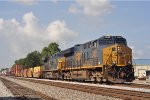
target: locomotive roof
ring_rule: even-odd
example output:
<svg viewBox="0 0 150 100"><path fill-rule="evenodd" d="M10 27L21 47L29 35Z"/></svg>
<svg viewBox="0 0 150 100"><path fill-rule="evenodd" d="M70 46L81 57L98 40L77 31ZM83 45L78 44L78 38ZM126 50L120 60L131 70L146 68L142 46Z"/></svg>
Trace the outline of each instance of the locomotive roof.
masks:
<svg viewBox="0 0 150 100"><path fill-rule="evenodd" d="M98 40L114 40L114 41L118 40L122 40L126 41L126 39L121 36L103 36L97 39Z"/></svg>
<svg viewBox="0 0 150 100"><path fill-rule="evenodd" d="M67 53L74 52L74 47L71 47L71 48L61 51L61 54L66 54Z"/></svg>
<svg viewBox="0 0 150 100"><path fill-rule="evenodd" d="M94 42L97 40L102 41L110 41L108 40L113 41L114 41L115 44L115 41L124 41L127 46L126 39L121 36L103 36L99 38L91 41L89 41L83 44Z"/></svg>
<svg viewBox="0 0 150 100"><path fill-rule="evenodd" d="M126 44L126 39L121 36L103 36L99 38L91 41L89 41L85 43L81 44L77 44L70 48L66 49L54 54L53 56L61 56L65 54L73 53L76 47L81 46L87 43L91 43L97 41L97 40L102 41L109 41L107 40L115 41L120 40L125 42L125 46Z"/></svg>

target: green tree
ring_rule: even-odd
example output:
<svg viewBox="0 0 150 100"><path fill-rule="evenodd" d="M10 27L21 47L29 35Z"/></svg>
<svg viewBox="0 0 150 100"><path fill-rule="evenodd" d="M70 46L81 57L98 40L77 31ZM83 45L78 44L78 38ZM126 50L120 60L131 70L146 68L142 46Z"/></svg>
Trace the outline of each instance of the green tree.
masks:
<svg viewBox="0 0 150 100"><path fill-rule="evenodd" d="M35 51L30 53L29 53L26 58L26 61L25 59L26 66L31 67L39 66L42 65L42 57L40 53L41 52Z"/></svg>
<svg viewBox="0 0 150 100"><path fill-rule="evenodd" d="M41 53L43 58L45 57L49 57L47 56L52 55L60 51L59 45L57 43L53 42L49 44L48 47L45 47L43 48Z"/></svg>
<svg viewBox="0 0 150 100"><path fill-rule="evenodd" d="M22 58L17 60L16 59L15 64L17 64L25 66L25 58Z"/></svg>
<svg viewBox="0 0 150 100"><path fill-rule="evenodd" d="M24 67L33 67L42 65L42 58L48 58L49 55L52 55L60 51L59 45L57 43L53 42L49 44L48 47L45 47L43 48L41 53L37 51L34 51L28 54L26 58L22 58L15 61L15 65L18 64L23 66Z"/></svg>
<svg viewBox="0 0 150 100"><path fill-rule="evenodd" d="M59 45L57 43L53 42L54 43L49 44L48 48L50 51L50 55L52 55L60 51Z"/></svg>
<svg viewBox="0 0 150 100"><path fill-rule="evenodd" d="M43 48L41 53L42 57L46 57L50 54L50 50L47 48L49 47L45 47Z"/></svg>

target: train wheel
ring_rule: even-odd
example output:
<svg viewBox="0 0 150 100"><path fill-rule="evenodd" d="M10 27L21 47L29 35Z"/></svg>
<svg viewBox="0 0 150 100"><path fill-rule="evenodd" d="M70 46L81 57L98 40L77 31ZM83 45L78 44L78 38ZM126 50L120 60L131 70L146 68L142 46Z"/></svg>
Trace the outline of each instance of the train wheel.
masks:
<svg viewBox="0 0 150 100"><path fill-rule="evenodd" d="M100 77L100 79L99 83L102 84L103 84L103 77Z"/></svg>
<svg viewBox="0 0 150 100"><path fill-rule="evenodd" d="M96 77L92 77L94 78L94 84L98 83L97 82L97 78Z"/></svg>
<svg viewBox="0 0 150 100"><path fill-rule="evenodd" d="M111 81L107 80L106 83L108 85L113 85L113 83Z"/></svg>

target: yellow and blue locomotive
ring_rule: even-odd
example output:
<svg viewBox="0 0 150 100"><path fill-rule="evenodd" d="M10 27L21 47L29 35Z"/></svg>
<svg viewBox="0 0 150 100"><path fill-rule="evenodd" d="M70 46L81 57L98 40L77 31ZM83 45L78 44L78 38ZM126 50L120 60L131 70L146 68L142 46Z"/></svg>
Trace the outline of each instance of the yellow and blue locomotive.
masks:
<svg viewBox="0 0 150 100"><path fill-rule="evenodd" d="M126 39L120 36L103 36L95 40L82 44L78 44L70 48L57 53L53 55L48 58L44 65L45 66L45 70L43 70L43 77L46 78L60 79L77 80L101 82L108 81L106 82L120 83L134 80L134 72L132 64L132 51L127 45Z"/></svg>

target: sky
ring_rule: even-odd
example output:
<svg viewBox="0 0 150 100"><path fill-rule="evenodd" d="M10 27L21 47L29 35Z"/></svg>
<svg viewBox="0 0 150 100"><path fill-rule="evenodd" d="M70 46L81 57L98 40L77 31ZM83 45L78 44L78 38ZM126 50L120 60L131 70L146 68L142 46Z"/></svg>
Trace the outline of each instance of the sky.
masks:
<svg viewBox="0 0 150 100"><path fill-rule="evenodd" d="M69 48L75 45L75 44L79 44L84 43L88 41L93 40L105 35L118 35L122 36L127 39L128 46L133 49L133 59L149 59L150 57L150 12L149 14L150 6L150 1L148 0L143 1L141 0L90 0L46 0L42 1L38 0L14 0L4 1L0 0L0 46L1 44L0 53L0 68L11 67L14 63L15 60L26 57L27 54L35 50L41 51L43 47L47 46L52 42L57 42L62 50Z"/></svg>

